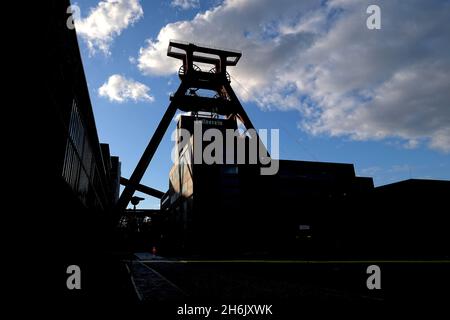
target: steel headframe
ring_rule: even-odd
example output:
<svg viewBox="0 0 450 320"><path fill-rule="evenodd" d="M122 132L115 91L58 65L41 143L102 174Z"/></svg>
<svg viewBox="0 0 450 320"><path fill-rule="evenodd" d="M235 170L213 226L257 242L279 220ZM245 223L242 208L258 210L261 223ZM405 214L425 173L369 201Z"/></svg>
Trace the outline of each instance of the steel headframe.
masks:
<svg viewBox="0 0 450 320"><path fill-rule="evenodd" d="M136 190L144 190L140 182L148 167L162 139L178 109L182 111L196 113L200 111L210 112L222 115L230 119L239 120L243 123L247 130L252 129L249 133L252 139L260 139L251 121L230 85L230 78L227 72L227 66L235 66L243 54L237 51L214 48L186 42L171 40L168 47L167 56L182 60L179 76L181 81L178 89L170 98L170 103L131 176L129 180L123 179L125 187L117 204L117 209L121 211L125 210ZM187 94L191 88L217 91L217 98L203 97ZM202 71L194 62L213 66L209 71ZM160 193L152 191L148 193L159 197ZM258 145L264 147L260 140Z"/></svg>

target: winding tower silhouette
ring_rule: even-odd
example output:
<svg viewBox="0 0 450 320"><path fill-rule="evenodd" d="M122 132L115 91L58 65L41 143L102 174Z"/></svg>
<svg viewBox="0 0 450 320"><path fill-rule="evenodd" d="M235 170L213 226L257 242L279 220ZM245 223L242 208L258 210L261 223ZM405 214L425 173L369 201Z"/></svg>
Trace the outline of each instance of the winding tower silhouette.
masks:
<svg viewBox="0 0 450 320"><path fill-rule="evenodd" d="M195 115L201 112L206 112L241 122L245 127L251 139L258 139L258 145L263 146L250 119L244 109L231 86L231 78L227 70L227 66L236 66L243 53L236 51L219 49L186 42L170 40L167 55L171 57L182 61L182 65L177 73L181 82L175 93L170 96L170 103L130 178L130 179L121 178L121 184L125 185L116 207L121 211L125 210L136 191L140 191L161 199L164 192L139 184L148 167L164 135L177 111L190 112ZM196 93L200 90L208 90L217 93L212 97L201 96ZM202 70L196 63L211 67L206 71Z"/></svg>

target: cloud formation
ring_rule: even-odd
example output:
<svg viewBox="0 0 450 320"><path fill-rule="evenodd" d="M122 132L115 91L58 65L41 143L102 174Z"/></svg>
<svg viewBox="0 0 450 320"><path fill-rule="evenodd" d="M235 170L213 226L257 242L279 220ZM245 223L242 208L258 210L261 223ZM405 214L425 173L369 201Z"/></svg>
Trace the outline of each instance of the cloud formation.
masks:
<svg viewBox="0 0 450 320"><path fill-rule="evenodd" d="M168 24L161 29L156 39L149 39L137 58L138 67L145 75L167 75L177 72L179 62L165 56L169 39L177 39L242 50L243 56L238 66L229 70L234 79L245 85L245 90L239 86L234 86L244 101L256 101L261 108L272 110L297 110L299 114L299 127L312 135L346 136L356 140L377 140L392 138L403 140L405 147L414 148L424 144L431 148L450 153L450 27L450 2L435 0L426 1L412 0L406 3L398 1L375 1L381 8L381 30L368 30L366 26L367 8L374 1L346 0L315 1L269 0L227 0L219 6L198 14L191 21L181 21Z"/></svg>
<svg viewBox="0 0 450 320"><path fill-rule="evenodd" d="M110 47L115 37L119 36L123 30L143 17L143 10L138 0L106 0L98 3L97 7L92 8L88 16L83 19L76 20L75 23L77 34L83 38L87 44L91 54L101 51L106 55L110 55Z"/></svg>
<svg viewBox="0 0 450 320"><path fill-rule="evenodd" d="M134 80L126 78L117 74L113 74L115 75L110 76L107 82L106 82L100 87L98 91L100 96L107 98L112 102L123 103L123 102L132 101L136 102L141 101L154 102L154 97L149 94L150 88L143 84Z"/></svg>
<svg viewBox="0 0 450 320"><path fill-rule="evenodd" d="M185 10L199 7L199 0L172 0L171 2L171 6L174 7L178 7Z"/></svg>

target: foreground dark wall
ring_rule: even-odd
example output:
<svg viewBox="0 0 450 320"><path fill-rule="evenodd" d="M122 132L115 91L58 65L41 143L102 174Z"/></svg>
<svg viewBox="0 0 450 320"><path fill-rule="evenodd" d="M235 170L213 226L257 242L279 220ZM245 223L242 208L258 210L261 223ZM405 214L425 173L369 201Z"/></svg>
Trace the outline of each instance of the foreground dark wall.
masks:
<svg viewBox="0 0 450 320"><path fill-rule="evenodd" d="M33 20L35 30L39 30L39 46L30 46L30 59L36 67L23 82L23 86L40 89L32 97L33 103L24 107L25 118L23 134L21 160L16 167L21 176L16 179L21 186L23 200L17 206L29 217L25 224L27 228L25 241L21 250L33 262L32 267L40 284L33 285L38 291L34 298L48 294L57 301L65 296L72 303L101 296L99 292L108 291L110 274L115 267L104 270L103 265L111 259L114 219L112 209L117 198L120 164L117 158L111 160L108 148L100 145L75 31L67 27L69 1L56 0L40 3L38 19ZM79 265L82 271L82 290L77 292L66 290L66 270L69 265Z"/></svg>

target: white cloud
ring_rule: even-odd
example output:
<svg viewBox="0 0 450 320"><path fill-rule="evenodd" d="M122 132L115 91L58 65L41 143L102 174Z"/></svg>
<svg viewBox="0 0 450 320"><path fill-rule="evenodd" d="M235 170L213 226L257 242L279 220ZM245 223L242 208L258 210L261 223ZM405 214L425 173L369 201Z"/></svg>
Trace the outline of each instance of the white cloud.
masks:
<svg viewBox="0 0 450 320"><path fill-rule="evenodd" d="M181 8L185 10L193 8L197 8L199 5L199 0L172 0L171 2L171 6Z"/></svg>
<svg viewBox="0 0 450 320"><path fill-rule="evenodd" d="M382 171L383 169L381 167L375 166L370 167L359 170L359 174L363 176L372 176L376 175Z"/></svg>
<svg viewBox="0 0 450 320"><path fill-rule="evenodd" d="M143 10L138 0L106 0L98 3L97 7L91 9L90 13L86 18L78 20L75 23L77 33L85 40L89 48L91 54L93 54L98 50L106 54L110 54L110 47L115 37L119 36L123 30L137 21L143 16Z"/></svg>
<svg viewBox="0 0 450 320"><path fill-rule="evenodd" d="M346 136L358 140L400 138L408 148L416 147L425 142L430 148L450 152L450 37L450 3L436 0L426 1L412 0L405 3L398 1L375 1L381 7L382 21L382 30L368 30L366 26L366 8L374 1L344 0L331 0L325 3L317 1L272 0L229 0L212 9L198 14L190 21L181 21L169 24L161 29L156 39L147 40L147 44L139 51L138 66L144 74L165 75L177 72L179 61L167 57L166 52L169 39L177 39L242 50L243 56L238 66L229 70L233 77L246 86L244 91L238 84L233 86L244 100L254 100L264 109L299 110L299 127L311 134L324 134L334 136Z"/></svg>
<svg viewBox="0 0 450 320"><path fill-rule="evenodd" d="M120 103L132 100L133 102L143 101L154 102L154 97L149 94L150 88L143 84L134 80L126 78L117 74L113 74L115 75L110 76L107 82L106 82L100 87L98 91L100 96L107 98L112 102L116 102Z"/></svg>
<svg viewBox="0 0 450 320"><path fill-rule="evenodd" d="M419 173L428 167L424 166L418 166L406 164L397 164L386 167L381 167L375 166L361 169L357 170L357 174L364 176L372 177L376 186L395 182L401 180L415 178L420 179L424 177Z"/></svg>

